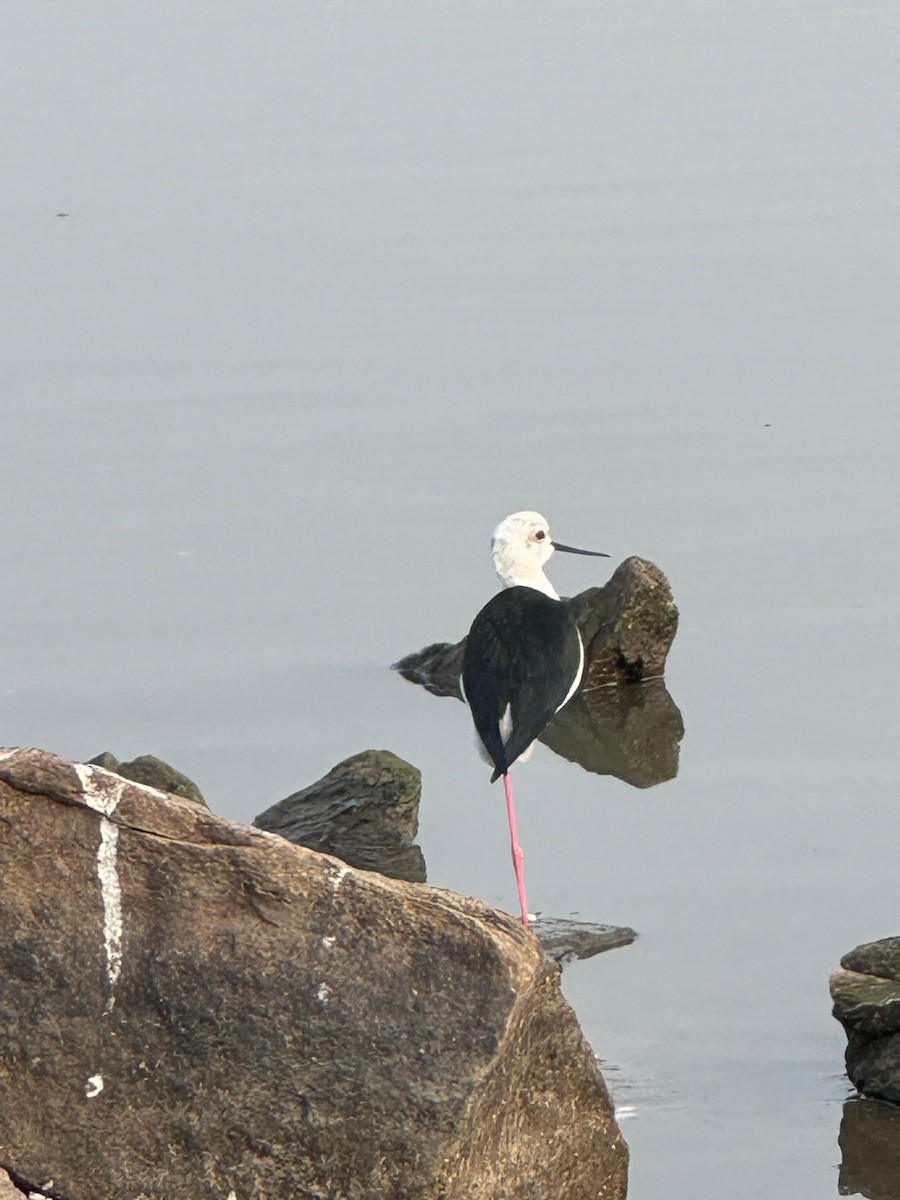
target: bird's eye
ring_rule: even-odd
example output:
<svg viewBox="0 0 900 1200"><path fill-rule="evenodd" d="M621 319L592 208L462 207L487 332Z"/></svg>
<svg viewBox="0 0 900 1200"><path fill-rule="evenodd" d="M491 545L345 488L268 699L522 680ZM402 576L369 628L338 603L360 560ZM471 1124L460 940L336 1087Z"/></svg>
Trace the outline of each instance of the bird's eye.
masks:
<svg viewBox="0 0 900 1200"><path fill-rule="evenodd" d="M535 539L539 541L543 540L546 536L546 532L543 530L537 530L534 535Z"/></svg>

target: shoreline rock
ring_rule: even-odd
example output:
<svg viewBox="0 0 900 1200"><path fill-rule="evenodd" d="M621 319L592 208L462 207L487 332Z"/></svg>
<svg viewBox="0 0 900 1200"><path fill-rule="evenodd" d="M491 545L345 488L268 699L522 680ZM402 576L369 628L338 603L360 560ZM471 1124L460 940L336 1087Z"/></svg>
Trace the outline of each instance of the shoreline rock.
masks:
<svg viewBox="0 0 900 1200"><path fill-rule="evenodd" d="M152 755L142 755L128 762L121 762L108 750L88 761L90 765L97 765L130 780L208 807L199 787L184 774L157 757Z"/></svg>
<svg viewBox="0 0 900 1200"><path fill-rule="evenodd" d="M77 765L40 750L0 752L0 1067L0 1143L7 1172L68 1200L105 1200L114 1195L223 1200L228 1196L340 1196L346 1200L623 1200L628 1156L595 1058L534 937L517 922L474 899L361 871L257 829L235 825L188 801L163 795L92 765Z"/></svg>
<svg viewBox="0 0 900 1200"><path fill-rule="evenodd" d="M279 835L296 844L334 856L356 868L378 872L392 878L422 883L426 882L426 865L420 847L414 843L418 828L418 814L421 791L421 771L389 751L369 749L342 761L316 782L276 803L253 819L253 826Z"/></svg>
<svg viewBox="0 0 900 1200"><path fill-rule="evenodd" d="M833 974L829 983L835 1018L842 1024L848 1039L845 1060L848 1077L860 1094L900 1105L900 935L859 946L841 958L841 969Z"/></svg>

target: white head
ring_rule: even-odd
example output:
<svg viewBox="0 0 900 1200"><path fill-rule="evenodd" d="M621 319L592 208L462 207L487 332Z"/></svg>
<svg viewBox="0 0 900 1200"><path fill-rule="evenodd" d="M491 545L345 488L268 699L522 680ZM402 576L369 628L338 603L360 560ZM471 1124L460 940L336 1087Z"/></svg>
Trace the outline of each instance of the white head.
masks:
<svg viewBox="0 0 900 1200"><path fill-rule="evenodd" d="M497 526L492 536L492 550L495 569L505 587L520 585L534 588L555 599L560 598L542 570L555 549L585 555L609 557L601 553L578 550L552 541L547 520L537 512L523 511L510 515Z"/></svg>

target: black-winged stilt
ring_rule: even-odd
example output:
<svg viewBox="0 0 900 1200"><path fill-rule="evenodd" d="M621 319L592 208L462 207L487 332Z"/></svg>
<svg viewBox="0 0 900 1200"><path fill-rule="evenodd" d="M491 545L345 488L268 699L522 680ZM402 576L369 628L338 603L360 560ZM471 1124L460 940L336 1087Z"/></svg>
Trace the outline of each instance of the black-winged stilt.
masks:
<svg viewBox="0 0 900 1200"><path fill-rule="evenodd" d="M475 618L466 641L460 685L471 711L483 756L494 768L491 783L503 775L513 860L523 923L529 924L523 873L523 855L517 837L513 797L508 772L515 760L527 757L533 742L578 689L584 668L584 649L577 626L542 569L554 550L608 558L604 553L578 549L552 541L546 519L536 512L514 512L497 526L491 542L495 568L506 590L494 596Z"/></svg>

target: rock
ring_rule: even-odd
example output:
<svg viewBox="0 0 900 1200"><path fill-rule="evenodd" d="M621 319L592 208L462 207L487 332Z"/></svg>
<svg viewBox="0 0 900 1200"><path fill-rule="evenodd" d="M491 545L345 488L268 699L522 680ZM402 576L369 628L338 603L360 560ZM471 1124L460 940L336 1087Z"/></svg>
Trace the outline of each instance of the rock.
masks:
<svg viewBox="0 0 900 1200"><path fill-rule="evenodd" d="M858 946L841 959L841 969L830 978L830 991L834 1002L833 1015L843 1025L848 1041L845 1058L848 1077L861 1094L898 1104L900 1100L900 936Z"/></svg>
<svg viewBox="0 0 900 1200"><path fill-rule="evenodd" d="M255 818L253 825L311 849L336 856L351 866L414 882L426 881L426 866L420 847L413 842L418 830L418 812L421 793L421 771L388 751L366 750L342 762L319 781L281 801Z"/></svg>
<svg viewBox="0 0 900 1200"><path fill-rule="evenodd" d="M631 944L638 936L635 930L627 927L619 927L541 916L530 925L547 958L562 965L578 960L584 960L606 951Z"/></svg>
<svg viewBox="0 0 900 1200"><path fill-rule="evenodd" d="M465 637L457 644L444 642L432 643L419 651L411 653L393 664L391 669L395 670L407 681L423 686L432 694L443 697L452 697L463 700L460 684Z"/></svg>
<svg viewBox="0 0 900 1200"><path fill-rule="evenodd" d="M848 970L890 980L900 980L900 936L882 939L874 942L862 944L846 954L841 961L841 966Z"/></svg>
<svg viewBox="0 0 900 1200"><path fill-rule="evenodd" d="M0 1168L0 1200L22 1200L24 1193L15 1186L6 1171Z"/></svg>
<svg viewBox="0 0 900 1200"><path fill-rule="evenodd" d="M667 656L677 631L678 613L667 578L654 563L634 556L623 561L603 588L588 589L569 602L586 646L586 666L583 690L608 684L634 683L661 677L664 673Z"/></svg>
<svg viewBox="0 0 900 1200"><path fill-rule="evenodd" d="M838 1184L838 1195L861 1195L872 1200L900 1200L900 1108L876 1100L852 1099L844 1103L839 1139L842 1156Z"/></svg>
<svg viewBox="0 0 900 1200"><path fill-rule="evenodd" d="M119 762L110 752L106 751L90 760L90 764L97 765L133 781L205 806L206 802L200 790L195 783L179 771L153 755L143 755L129 762Z"/></svg>
<svg viewBox="0 0 900 1200"><path fill-rule="evenodd" d="M597 1063L534 937L515 920L465 897L360 871L256 829L236 826L191 803L144 788L96 766L71 764L41 750L0 751L0 1140L4 1165L17 1184L70 1200L108 1200L113 1196L203 1200L294 1198L298 1200L609 1200L625 1196L627 1155Z"/></svg>
<svg viewBox="0 0 900 1200"><path fill-rule="evenodd" d="M51 1197L42 1192L36 1190L25 1181L20 1179L16 1181L4 1170L0 1167L0 1200L23 1200L23 1196L30 1200L51 1200ZM49 1181L44 1187L51 1188L53 1181Z"/></svg>

